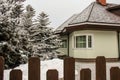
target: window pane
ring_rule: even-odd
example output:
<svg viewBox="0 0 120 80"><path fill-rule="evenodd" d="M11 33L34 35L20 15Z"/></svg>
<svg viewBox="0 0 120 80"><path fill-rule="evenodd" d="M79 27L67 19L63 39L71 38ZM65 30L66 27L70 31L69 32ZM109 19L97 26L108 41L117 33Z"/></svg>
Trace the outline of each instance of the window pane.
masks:
<svg viewBox="0 0 120 80"><path fill-rule="evenodd" d="M67 48L67 40L62 40L62 43L61 48Z"/></svg>
<svg viewBox="0 0 120 80"><path fill-rule="evenodd" d="M76 48L86 48L86 36L84 35L82 36L76 36Z"/></svg>
<svg viewBox="0 0 120 80"><path fill-rule="evenodd" d="M88 36L88 48L91 48L92 46L92 37L90 36Z"/></svg>

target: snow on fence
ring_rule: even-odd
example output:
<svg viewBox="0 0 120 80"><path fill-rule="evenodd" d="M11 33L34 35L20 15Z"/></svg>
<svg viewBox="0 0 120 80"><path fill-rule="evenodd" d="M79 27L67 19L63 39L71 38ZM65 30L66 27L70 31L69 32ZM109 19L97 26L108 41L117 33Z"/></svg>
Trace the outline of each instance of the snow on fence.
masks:
<svg viewBox="0 0 120 80"><path fill-rule="evenodd" d="M40 59L36 57L33 57L29 59L28 68L28 80L40 80ZM65 58L64 61L64 80L75 80L75 59L73 58ZM96 80L106 80L106 61L104 57L97 57L96 60ZM112 67L110 70L110 80L120 80L120 69L117 67ZM8 80L22 80L22 71L18 69L13 69L10 73L10 79ZM80 80L91 80L91 71L88 67L87 69L82 69L80 72ZM46 74L47 79L45 80L58 80L58 71L56 69L52 69L47 71L47 76ZM4 60L1 56L0 58L0 80L3 80L4 66Z"/></svg>

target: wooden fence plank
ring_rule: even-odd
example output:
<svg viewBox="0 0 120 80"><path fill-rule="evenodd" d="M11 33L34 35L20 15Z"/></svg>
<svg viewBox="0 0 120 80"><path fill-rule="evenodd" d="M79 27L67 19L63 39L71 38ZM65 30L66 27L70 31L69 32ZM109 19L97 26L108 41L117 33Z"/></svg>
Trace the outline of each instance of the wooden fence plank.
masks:
<svg viewBox="0 0 120 80"><path fill-rule="evenodd" d="M82 69L80 72L80 80L91 80L91 70L89 69Z"/></svg>
<svg viewBox="0 0 120 80"><path fill-rule="evenodd" d="M55 69L51 70L48 70L47 73L47 78L45 79L50 80L58 80L58 71Z"/></svg>
<svg viewBox="0 0 120 80"><path fill-rule="evenodd" d="M0 80L3 80L4 74L3 76L4 70L4 58L0 56Z"/></svg>
<svg viewBox="0 0 120 80"><path fill-rule="evenodd" d="M67 57L69 58L65 58L64 61L64 80L75 80L75 59L73 58Z"/></svg>
<svg viewBox="0 0 120 80"><path fill-rule="evenodd" d="M8 80L22 80L22 71L20 70L12 70L10 73L10 79Z"/></svg>
<svg viewBox="0 0 120 80"><path fill-rule="evenodd" d="M28 80L40 80L40 59L37 57L33 57L29 59L28 68ZM65 58L64 61L64 80L75 80L75 59L73 58ZM97 57L96 60L96 80L106 80L106 62L105 57ZM110 80L120 80L120 68L118 67L112 67L110 70ZM10 73L10 80L22 80L22 72L23 71L19 70L15 69L17 70L12 70ZM80 72L80 80L91 80L91 70L89 69L82 69ZM58 71L54 69L50 70L48 70L47 75L47 80L58 80ZM0 80L3 80L4 74L3 76L4 66L4 61L3 57L0 57Z"/></svg>
<svg viewBox="0 0 120 80"><path fill-rule="evenodd" d="M37 57L32 57L29 59L28 68L28 80L40 80L40 59Z"/></svg>
<svg viewBox="0 0 120 80"><path fill-rule="evenodd" d="M96 80L106 80L106 62L105 57L101 56L99 57L97 57L96 60Z"/></svg>
<svg viewBox="0 0 120 80"><path fill-rule="evenodd" d="M110 80L120 80L120 71L119 67L112 67L110 70Z"/></svg>

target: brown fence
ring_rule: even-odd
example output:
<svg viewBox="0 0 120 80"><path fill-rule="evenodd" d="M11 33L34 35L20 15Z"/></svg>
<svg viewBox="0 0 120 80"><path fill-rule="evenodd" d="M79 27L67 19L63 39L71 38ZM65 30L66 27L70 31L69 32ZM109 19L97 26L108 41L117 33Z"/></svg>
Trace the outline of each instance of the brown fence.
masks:
<svg viewBox="0 0 120 80"><path fill-rule="evenodd" d="M29 59L28 68L28 80L40 80L40 59L36 57L33 57ZM65 58L64 61L64 80L75 80L75 59L73 58ZM96 60L96 80L106 80L106 61L104 57L97 57ZM120 69L117 67L112 67L110 70L110 80L120 80ZM56 69L52 69L47 71L46 80L58 80L58 71ZM80 72L80 80L91 80L91 71L88 67L88 69L82 69ZM17 69L13 70L10 73L10 80L22 80L22 71ZM1 56L0 58L0 80L3 80L4 66L4 60Z"/></svg>

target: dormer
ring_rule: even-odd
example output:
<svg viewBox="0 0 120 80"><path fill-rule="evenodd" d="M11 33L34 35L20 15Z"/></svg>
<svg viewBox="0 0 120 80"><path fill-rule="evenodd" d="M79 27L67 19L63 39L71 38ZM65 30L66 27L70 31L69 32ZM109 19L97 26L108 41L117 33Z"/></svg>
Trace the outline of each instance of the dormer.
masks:
<svg viewBox="0 0 120 80"><path fill-rule="evenodd" d="M107 10L109 11L119 16L120 16L120 5L116 5L118 6L108 7Z"/></svg>

